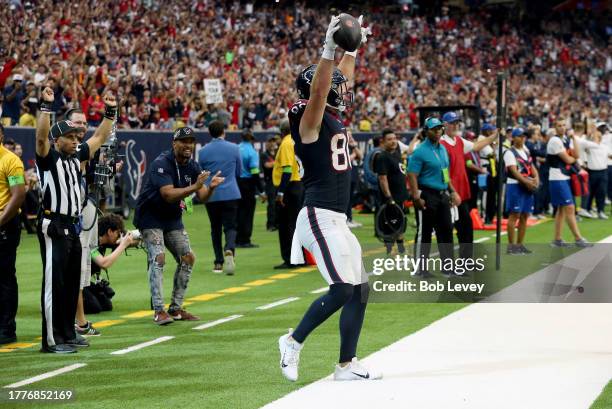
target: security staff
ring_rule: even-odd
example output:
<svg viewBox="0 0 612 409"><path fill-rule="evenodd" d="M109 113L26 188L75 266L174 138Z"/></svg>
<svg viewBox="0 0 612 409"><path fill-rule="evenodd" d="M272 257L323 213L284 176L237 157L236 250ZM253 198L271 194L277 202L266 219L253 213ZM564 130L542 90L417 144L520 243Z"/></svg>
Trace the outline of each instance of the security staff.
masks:
<svg viewBox="0 0 612 409"><path fill-rule="evenodd" d="M16 324L15 319L18 303L18 289L15 265L17 248L20 242L20 225L19 210L26 196L23 164L19 157L2 145L4 137L4 129L0 124L0 345L16 341Z"/></svg>
<svg viewBox="0 0 612 409"><path fill-rule="evenodd" d="M254 216L256 205L256 195L260 197L264 203L266 199L263 184L260 175L260 171L259 156L253 144L255 138L253 134L250 130L245 130L242 135L242 141L239 145L240 158L242 163L240 176L238 182L241 198L238 205L236 247L239 248L254 248L259 246L250 242L253 229Z"/></svg>
<svg viewBox="0 0 612 409"><path fill-rule="evenodd" d="M440 143L440 139L444 131L444 126L438 118L428 117L424 124L424 131L426 138L415 150L409 159L408 174L411 193L416 212L417 231L415 241L415 257L425 260L429 257L432 233L435 228L440 256L443 267L453 256L453 238L452 234L453 226L451 216L451 205L457 205L461 202L461 198L455 190L451 181L449 173L450 162L448 153ZM418 270L417 275L426 278L433 276L427 270L426 266ZM446 275L452 275L453 271L442 271Z"/></svg>
<svg viewBox="0 0 612 409"><path fill-rule="evenodd" d="M74 324L79 288L82 249L79 237L81 226L79 219L82 210L81 183L81 164L90 159L90 153L97 151L110 135L117 108L115 97L110 92L104 96L105 110L104 119L92 137L79 146L77 135L82 129L66 119L51 126L49 118L54 100L54 91L47 86L43 91L36 132L36 164L38 172L41 177L42 193L41 215L38 226L38 236L40 244L44 278L41 294L42 314L42 352L57 353L76 353L75 347L89 346L86 340L76 334ZM55 149L50 148L49 133L54 141Z"/></svg>
<svg viewBox="0 0 612 409"><path fill-rule="evenodd" d="M280 124L281 135L284 135L277 152L273 169L273 185L277 187L276 200L276 209L281 255L283 263L274 267L276 269L283 269L293 267L290 260L291 252L291 245L295 229L297 218L302 206L304 189L301 180L300 169L295 152L295 143L291 136L290 124L288 120L283 120Z"/></svg>

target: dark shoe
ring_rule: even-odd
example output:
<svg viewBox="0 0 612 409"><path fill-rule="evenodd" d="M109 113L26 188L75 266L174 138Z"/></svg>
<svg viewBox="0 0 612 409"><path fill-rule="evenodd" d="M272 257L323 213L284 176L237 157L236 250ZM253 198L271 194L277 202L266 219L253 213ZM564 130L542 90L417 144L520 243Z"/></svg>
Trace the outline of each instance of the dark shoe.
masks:
<svg viewBox="0 0 612 409"><path fill-rule="evenodd" d="M278 230L278 228L276 227L268 227L267 230L269 232L273 232Z"/></svg>
<svg viewBox="0 0 612 409"><path fill-rule="evenodd" d="M77 334L75 339L70 340L66 341L66 345L74 347L89 347L89 342L81 335Z"/></svg>
<svg viewBox="0 0 612 409"><path fill-rule="evenodd" d="M84 336L98 336L102 334L95 328L93 326L91 322L87 321L86 325L81 327L77 324L75 324L75 329L77 333L78 334Z"/></svg>
<svg viewBox="0 0 612 409"><path fill-rule="evenodd" d="M183 309L178 309L176 310L169 310L169 314L175 322L181 320L185 321L199 321L201 317L193 315L185 310Z"/></svg>
<svg viewBox="0 0 612 409"><path fill-rule="evenodd" d="M240 244L236 244L236 248L258 248L259 246L259 245L251 243L242 243Z"/></svg>
<svg viewBox="0 0 612 409"><path fill-rule="evenodd" d="M217 263L216 263L213 268L212 272L216 274L222 274L223 272L223 264Z"/></svg>
<svg viewBox="0 0 612 409"><path fill-rule="evenodd" d="M588 242L586 239L582 238L575 241L575 243L576 247L583 248L593 247L594 246L593 243Z"/></svg>
<svg viewBox="0 0 612 409"><path fill-rule="evenodd" d="M162 310L163 311L156 311L154 317L154 323L158 325L166 325L171 323L174 321L173 319L166 311Z"/></svg>
<svg viewBox="0 0 612 409"><path fill-rule="evenodd" d="M509 255L518 255L522 254L520 250L520 246L519 246L512 244L508 244L507 251L506 253Z"/></svg>
<svg viewBox="0 0 612 409"><path fill-rule="evenodd" d="M16 335L8 336L3 336L5 335L1 336L0 337L0 345L13 343L17 341L17 339Z"/></svg>
<svg viewBox="0 0 612 409"><path fill-rule="evenodd" d="M294 265L283 262L282 264L272 267L275 269L290 269L295 267Z"/></svg>
<svg viewBox="0 0 612 409"><path fill-rule="evenodd" d="M63 354L76 353L77 351L75 347L65 344L57 344L59 345L43 347L40 350L40 352L47 353Z"/></svg>
<svg viewBox="0 0 612 409"><path fill-rule="evenodd" d="M518 250L520 254L532 254L533 252L527 248L522 244L518 245Z"/></svg>

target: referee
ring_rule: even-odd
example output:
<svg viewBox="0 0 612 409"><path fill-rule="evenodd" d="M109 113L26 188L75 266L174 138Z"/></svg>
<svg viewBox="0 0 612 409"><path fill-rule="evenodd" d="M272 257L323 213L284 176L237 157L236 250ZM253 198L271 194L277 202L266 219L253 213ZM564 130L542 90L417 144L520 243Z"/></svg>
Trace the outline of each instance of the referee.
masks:
<svg viewBox="0 0 612 409"><path fill-rule="evenodd" d="M110 92L104 96L105 110L104 119L92 137L80 146L77 134L83 129L69 120L63 120L50 127L49 115L54 101L54 91L47 86L43 91L36 131L36 166L42 182L42 195L41 216L38 226L38 236L40 244L43 267L43 284L41 294L42 324L42 352L63 354L77 352L75 347L88 346L87 342L75 332L74 322L79 291L81 259L81 246L79 234L82 227L79 218L82 208L81 187L81 163L90 160L90 153L95 153L110 135L117 108L115 97ZM55 150L50 147L49 133L54 141Z"/></svg>
<svg viewBox="0 0 612 409"><path fill-rule="evenodd" d="M417 231L415 241L415 257L426 261L429 256L433 229L435 229L442 264L446 265L446 260L453 258L453 225L451 215L451 205L457 206L462 200L453 187L449 174L450 159L446 149L440 144L440 139L444 131L444 126L438 118L430 117L425 120L424 131L426 138L415 150L409 160L408 173L411 194L416 211ZM416 274L426 278L433 276L427 270L426 266L422 266ZM442 271L446 275L453 275L452 271Z"/></svg>
<svg viewBox="0 0 612 409"><path fill-rule="evenodd" d="M18 303L18 290L15 265L16 259L16 251L20 241L20 223L19 210L25 198L24 168L23 164L17 155L5 148L2 144L4 137L2 125L0 125L0 345L15 342L16 338L16 324L15 319Z"/></svg>

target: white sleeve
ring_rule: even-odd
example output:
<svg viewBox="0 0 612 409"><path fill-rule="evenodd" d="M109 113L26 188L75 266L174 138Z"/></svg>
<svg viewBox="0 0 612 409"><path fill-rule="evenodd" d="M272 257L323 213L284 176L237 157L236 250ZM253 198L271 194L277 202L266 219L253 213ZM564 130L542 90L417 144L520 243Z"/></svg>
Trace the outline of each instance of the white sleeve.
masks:
<svg viewBox="0 0 612 409"><path fill-rule="evenodd" d="M580 148L588 150L589 149L595 149L599 148L600 145L593 141L585 139L579 139L579 142Z"/></svg>
<svg viewBox="0 0 612 409"><path fill-rule="evenodd" d="M515 156L511 150L506 150L504 153L503 157L504 161L504 166L508 167L511 166L517 166L517 162Z"/></svg>
<svg viewBox="0 0 612 409"><path fill-rule="evenodd" d="M464 148L463 150L465 155L473 150L474 143L471 141L467 140L462 137L461 137L463 144Z"/></svg>
<svg viewBox="0 0 612 409"><path fill-rule="evenodd" d="M398 141L398 146L399 144L400 151L402 154L406 152L409 148L410 147L401 141Z"/></svg>
<svg viewBox="0 0 612 409"><path fill-rule="evenodd" d="M557 137L552 137L554 138L551 138L547 145L547 154L553 155L557 155L560 153L565 151L565 149L561 140Z"/></svg>

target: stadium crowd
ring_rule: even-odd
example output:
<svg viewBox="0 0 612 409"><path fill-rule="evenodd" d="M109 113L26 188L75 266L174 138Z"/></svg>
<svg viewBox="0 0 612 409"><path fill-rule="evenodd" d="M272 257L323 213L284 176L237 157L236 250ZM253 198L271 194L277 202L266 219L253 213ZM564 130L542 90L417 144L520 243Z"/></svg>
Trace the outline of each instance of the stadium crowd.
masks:
<svg viewBox="0 0 612 409"><path fill-rule="evenodd" d="M76 1L59 8L52 6L52 0L34 1L11 0L0 12L4 24L0 29L0 52L3 124L34 126L41 85L50 84L57 95L54 110L60 114L77 103L83 110L91 127L101 122L104 108L101 97L110 88L123 102L120 127L142 129L175 129L185 125L203 129L217 118L230 129L250 128L254 131L276 127L296 97L292 85L301 67L315 60L323 40L319 34L326 23L324 15L299 3L293 7L244 5L238 2L186 1L171 0L163 2L127 0L100 0L90 5ZM375 39L359 52L366 56L357 60L354 109L348 111L345 120L353 130L370 131L389 127L399 131L418 128L417 105L480 104L485 122L495 114L495 74L499 68L509 70L510 116L515 124L550 123L557 117L609 119L609 95L612 90L612 48L576 15L562 18L554 15L527 26L513 13L482 10L466 13L444 7L435 15L420 16L377 8L368 11ZM203 83L204 78L222 78L225 100L220 104L207 104Z"/></svg>

